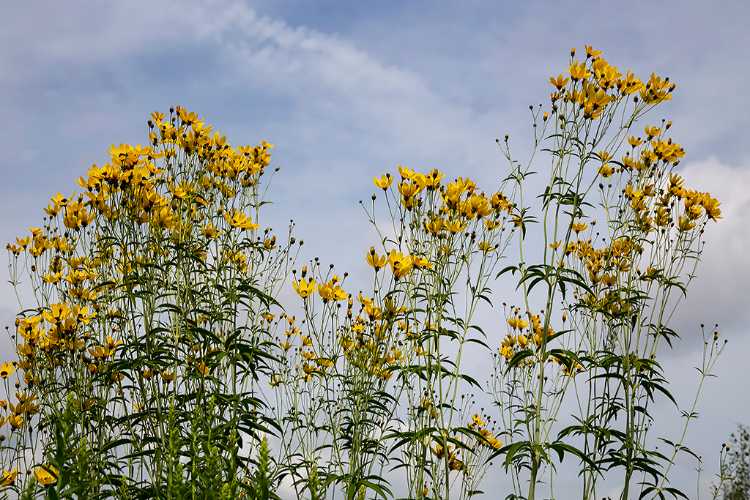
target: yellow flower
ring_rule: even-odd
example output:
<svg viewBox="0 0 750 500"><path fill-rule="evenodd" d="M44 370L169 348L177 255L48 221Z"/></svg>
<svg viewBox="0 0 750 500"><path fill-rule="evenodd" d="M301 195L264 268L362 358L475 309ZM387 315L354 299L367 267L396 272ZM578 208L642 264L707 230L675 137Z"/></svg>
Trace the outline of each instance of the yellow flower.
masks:
<svg viewBox="0 0 750 500"><path fill-rule="evenodd" d="M86 209L80 199L79 200L71 203L66 206L63 221L65 226L70 229L77 230L82 227L85 227L91 223L94 218L94 214Z"/></svg>
<svg viewBox="0 0 750 500"><path fill-rule="evenodd" d="M508 319L507 322L510 327L516 329L521 330L527 327L528 327L528 322L520 317L519 316L515 316Z"/></svg>
<svg viewBox="0 0 750 500"><path fill-rule="evenodd" d="M315 287L316 283L314 279L308 280L304 278L293 282L293 287L299 296L304 299L308 297L315 291Z"/></svg>
<svg viewBox="0 0 750 500"><path fill-rule="evenodd" d="M634 93L639 92L643 89L644 85L641 80L634 75L631 71L628 71L625 77L619 81L617 85L618 89L622 95L629 95Z"/></svg>
<svg viewBox="0 0 750 500"><path fill-rule="evenodd" d="M18 473L18 468L14 468L11 470L3 470L0 479L0 488L11 486L15 483Z"/></svg>
<svg viewBox="0 0 750 500"><path fill-rule="evenodd" d="M649 167L655 163L657 159L656 154L651 150L650 149L642 151L640 161L644 166Z"/></svg>
<svg viewBox="0 0 750 500"><path fill-rule="evenodd" d="M15 368L14 364L9 362L6 362L1 365L0 366L0 378L5 379L9 377L15 372Z"/></svg>
<svg viewBox="0 0 750 500"><path fill-rule="evenodd" d="M456 208L464 191L466 190L466 185L463 179L460 177L454 181L447 184L442 192L442 196L445 203L449 208Z"/></svg>
<svg viewBox="0 0 750 500"><path fill-rule="evenodd" d="M67 204L68 200L68 199L58 192L55 196L51 198L52 203L58 208L63 207Z"/></svg>
<svg viewBox="0 0 750 500"><path fill-rule="evenodd" d="M577 234L585 230L588 226L586 223L576 222L571 225L571 229Z"/></svg>
<svg viewBox="0 0 750 500"><path fill-rule="evenodd" d="M589 77L590 75L585 63L581 62L574 62L569 65L569 72L573 81L583 80Z"/></svg>
<svg viewBox="0 0 750 500"><path fill-rule="evenodd" d="M684 179L680 176L676 174L672 173L669 179L669 190L670 194L679 196L684 190L683 188L684 184Z"/></svg>
<svg viewBox="0 0 750 500"><path fill-rule="evenodd" d="M436 236L444 229L445 224L444 220L438 217L433 217L424 222L425 230L430 234Z"/></svg>
<svg viewBox="0 0 750 500"><path fill-rule="evenodd" d="M472 421L469 425L469 427L485 427L486 425L486 421L479 414L475 414L473 415L472 416Z"/></svg>
<svg viewBox="0 0 750 500"><path fill-rule="evenodd" d="M433 267L431 262L426 258L422 256L418 256L413 258L413 266L422 269L432 269Z"/></svg>
<svg viewBox="0 0 750 500"><path fill-rule="evenodd" d="M172 189L173 197L179 199L183 199L187 197L193 192L193 188L190 182L183 181Z"/></svg>
<svg viewBox="0 0 750 500"><path fill-rule="evenodd" d="M498 220L486 219L484 221L484 225L487 230L490 231L494 230L502 225L502 222Z"/></svg>
<svg viewBox="0 0 750 500"><path fill-rule="evenodd" d="M465 228L467 224L457 219L455 219L450 221L445 224L446 229L452 233L455 234L461 231Z"/></svg>
<svg viewBox="0 0 750 500"><path fill-rule="evenodd" d="M91 356L97 359L106 359L112 355L112 351L104 346L97 346L89 348L89 352Z"/></svg>
<svg viewBox="0 0 750 500"><path fill-rule="evenodd" d="M650 140L655 137L659 136L661 132L661 128L654 126L646 126L644 130L647 136L648 140Z"/></svg>
<svg viewBox="0 0 750 500"><path fill-rule="evenodd" d="M605 163L599 168L598 173L603 176L601 177L607 178L613 175L614 171L612 167L609 163Z"/></svg>
<svg viewBox="0 0 750 500"><path fill-rule="evenodd" d="M639 137L634 136L630 136L628 139L629 144L634 148L640 146L643 142L643 140Z"/></svg>
<svg viewBox="0 0 750 500"><path fill-rule="evenodd" d="M560 74L556 77L551 77L550 76L549 81L558 91L563 89L567 84L569 80L569 79L562 74Z"/></svg>
<svg viewBox="0 0 750 500"><path fill-rule="evenodd" d="M459 459L455 457L451 457L449 460L448 466L450 470L454 471L458 471L463 470L465 466L463 462Z"/></svg>
<svg viewBox="0 0 750 500"><path fill-rule="evenodd" d="M479 250L485 253L488 253L494 250L494 245L488 241L484 240L478 244L478 246Z"/></svg>
<svg viewBox="0 0 750 500"><path fill-rule="evenodd" d="M334 365L334 361L332 359L328 358L323 358L319 357L314 360L318 366L319 366L324 369L330 368Z"/></svg>
<svg viewBox="0 0 750 500"><path fill-rule="evenodd" d="M119 167L132 168L137 163L142 151L139 145L137 148L127 144L120 144L119 146L111 145L110 150L110 154L113 165Z"/></svg>
<svg viewBox="0 0 750 500"><path fill-rule="evenodd" d="M303 371L304 372L306 376L305 378L308 382L312 379L312 375L316 372L316 369L314 365L309 363L305 363L302 367Z"/></svg>
<svg viewBox="0 0 750 500"><path fill-rule="evenodd" d="M403 277L410 273L413 267L413 261L411 255L405 255L393 249L389 254L389 262L394 276L398 279Z"/></svg>
<svg viewBox="0 0 750 500"><path fill-rule="evenodd" d="M398 165L398 170L402 179L405 179L410 180L415 176L415 172L409 168L404 166Z"/></svg>
<svg viewBox="0 0 750 500"><path fill-rule="evenodd" d="M499 212L504 211L511 211L512 205L505 195L500 192L495 192L490 199L490 203L495 210Z"/></svg>
<svg viewBox="0 0 750 500"><path fill-rule="evenodd" d="M679 231L684 232L690 231L695 227L695 223L691 221L690 217L684 215L679 218L678 227Z"/></svg>
<svg viewBox="0 0 750 500"><path fill-rule="evenodd" d="M608 89L616 85L620 81L621 74L616 67L611 65L603 58L597 58L592 65L597 82L604 90Z"/></svg>
<svg viewBox="0 0 750 500"><path fill-rule="evenodd" d="M56 216L62 208L66 206L68 201L62 194L58 192L55 196L51 198L51 203L48 207L44 209L46 213L52 217Z"/></svg>
<svg viewBox="0 0 750 500"><path fill-rule="evenodd" d="M8 422L13 430L19 429L23 424L24 420L23 419L23 415L13 414L8 417Z"/></svg>
<svg viewBox="0 0 750 500"><path fill-rule="evenodd" d="M165 206L159 208L152 214L151 221L155 226L167 229L174 227L175 223L175 219L174 215L172 211L169 206Z"/></svg>
<svg viewBox="0 0 750 500"><path fill-rule="evenodd" d="M711 197L708 193L704 193L701 199L701 203L706 212L709 219L716 221L721 218L721 214L720 203L718 199Z"/></svg>
<svg viewBox="0 0 750 500"><path fill-rule="evenodd" d="M202 361L201 361L196 365L196 369L201 376L205 377L209 375L210 373L210 369L206 363Z"/></svg>
<svg viewBox="0 0 750 500"><path fill-rule="evenodd" d="M39 466L34 469L34 475L36 479L42 486L47 487L55 484L59 475L58 470L52 465L47 465L45 466Z"/></svg>
<svg viewBox="0 0 750 500"><path fill-rule="evenodd" d="M488 443L491 448L495 449L499 449L503 447L503 442L495 436L490 433L490 434L484 436Z"/></svg>
<svg viewBox="0 0 750 500"><path fill-rule="evenodd" d="M663 206L658 206L656 210L656 214L655 221L657 225L662 227L667 225L671 222L671 218L670 214L669 209Z"/></svg>
<svg viewBox="0 0 750 500"><path fill-rule="evenodd" d="M587 58L597 58L603 53L601 52L603 51L594 49L591 45L585 45L586 55L587 53Z"/></svg>
<svg viewBox="0 0 750 500"><path fill-rule="evenodd" d="M435 189L440 186L440 183L445 174L436 169L433 169L429 174L424 177L424 184L427 189Z"/></svg>
<svg viewBox="0 0 750 500"><path fill-rule="evenodd" d="M563 365L561 370L563 375L570 376L574 376L584 371L584 367L580 363L576 362L572 365L574 366ZM551 361L559 363L561 361L553 357Z"/></svg>
<svg viewBox="0 0 750 500"><path fill-rule="evenodd" d="M365 312L368 316L370 320L377 320L381 318L382 314L381 308L374 305L371 299L365 299L363 302L360 298L363 304ZM361 333L364 329L364 324L359 323L353 327L354 332Z"/></svg>
<svg viewBox="0 0 750 500"><path fill-rule="evenodd" d="M652 73L644 88L641 90L640 95L644 102L648 104L656 104L671 99L671 94L674 90L676 86L675 84L670 82L668 78L662 78L653 73Z"/></svg>
<svg viewBox="0 0 750 500"><path fill-rule="evenodd" d="M337 301L347 300L348 295L338 284L338 279L335 275L329 282L318 285L318 291L322 299L326 301L332 300ZM298 293L302 294L298 290Z"/></svg>
<svg viewBox="0 0 750 500"><path fill-rule="evenodd" d="M404 200L408 200L413 197L417 194L422 190L422 186L412 181L404 180L398 184L398 189L402 196Z"/></svg>
<svg viewBox="0 0 750 500"><path fill-rule="evenodd" d="M669 163L676 164L685 154L684 150L678 143L673 143L671 139L666 141L662 140L655 140L651 142L654 153L658 159L662 160Z"/></svg>
<svg viewBox="0 0 750 500"><path fill-rule="evenodd" d="M212 222L208 222L202 229L202 233L206 238L213 239L217 238L219 234L219 232Z"/></svg>
<svg viewBox="0 0 750 500"><path fill-rule="evenodd" d="M16 239L16 243L20 248L24 249L28 246L31 241L31 238L32 237L28 236L23 238L17 237Z"/></svg>
<svg viewBox="0 0 750 500"><path fill-rule="evenodd" d="M252 222L250 218L243 212L238 210L233 210L231 214L226 212L224 213L224 217L228 224L229 224L233 227L244 230L255 230L260 226L257 224Z"/></svg>
<svg viewBox="0 0 750 500"><path fill-rule="evenodd" d="M182 122L187 125L191 125L199 120L197 113L188 111L188 110L181 106L176 106L176 110L179 117Z"/></svg>
<svg viewBox="0 0 750 500"><path fill-rule="evenodd" d="M507 360L510 360L513 356L514 352L512 347L510 346L504 345L506 346L501 346L499 350L500 355Z"/></svg>
<svg viewBox="0 0 750 500"><path fill-rule="evenodd" d="M579 97L579 102L582 106L584 110L584 117L591 119L598 119L603 113L607 105L613 98L604 90L595 86L587 81L583 81L583 90Z"/></svg>
<svg viewBox="0 0 750 500"><path fill-rule="evenodd" d="M373 180L375 186L381 189L386 190L392 183L393 177L389 174L391 173L387 173L380 177L381 178L375 177Z"/></svg>
<svg viewBox="0 0 750 500"><path fill-rule="evenodd" d="M15 244L9 243L6 245L6 249L10 252L15 256L19 256L23 249Z"/></svg>
<svg viewBox="0 0 750 500"><path fill-rule="evenodd" d="M368 253L366 258L369 265L374 268L376 272L385 266L387 262L386 256L381 256L377 255L375 248L371 247Z"/></svg>
<svg viewBox="0 0 750 500"><path fill-rule="evenodd" d="M597 153L596 154L600 160L604 163L611 159L612 159L612 157L611 153L605 150L602 150Z"/></svg>
<svg viewBox="0 0 750 500"><path fill-rule="evenodd" d="M64 320L70 315L71 311L67 304L63 303L54 303L50 305L49 310L43 311L42 316L48 323L55 324L61 323ZM38 321L35 317L34 321Z"/></svg>
<svg viewBox="0 0 750 500"><path fill-rule="evenodd" d="M468 219L487 217L492 211L490 202L484 195L471 195L466 201L460 204L461 213Z"/></svg>
<svg viewBox="0 0 750 500"><path fill-rule="evenodd" d="M88 306L82 307L76 306L75 309L76 320L86 325L88 325L97 315L95 311L89 312ZM122 344L122 341L118 341L116 345ZM109 336L106 338L111 339Z"/></svg>

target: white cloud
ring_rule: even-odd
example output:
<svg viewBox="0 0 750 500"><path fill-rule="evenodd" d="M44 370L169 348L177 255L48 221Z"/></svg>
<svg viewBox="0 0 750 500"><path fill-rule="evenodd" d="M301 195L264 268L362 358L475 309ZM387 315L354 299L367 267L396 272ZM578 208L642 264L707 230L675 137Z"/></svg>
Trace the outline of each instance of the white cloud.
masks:
<svg viewBox="0 0 750 500"><path fill-rule="evenodd" d="M750 260L747 253L750 248L750 178L750 168L730 166L711 158L704 161L687 163L680 173L685 177L687 185L698 190L710 192L721 201L722 218L717 224L709 224L705 234L705 249L698 268L696 280L691 284L686 301L679 310L677 320L689 336L697 336L699 323L704 323L711 326L718 322L721 328L733 330L746 323L750 316L748 307L747 287L750 280Z"/></svg>

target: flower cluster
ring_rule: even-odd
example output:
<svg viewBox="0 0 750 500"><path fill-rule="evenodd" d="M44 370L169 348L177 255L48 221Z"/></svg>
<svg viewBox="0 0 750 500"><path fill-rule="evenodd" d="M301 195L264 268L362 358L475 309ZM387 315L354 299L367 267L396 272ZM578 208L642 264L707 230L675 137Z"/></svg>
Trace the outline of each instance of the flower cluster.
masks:
<svg viewBox="0 0 750 500"><path fill-rule="evenodd" d="M555 334L554 330L548 324L545 328L544 320L540 314L526 313L525 318L520 315L521 309L515 306L506 321L511 330L503 339L498 352L506 360L510 360L517 352L522 351L528 348L541 349L550 337L551 338ZM528 358L526 365L532 361L532 358Z"/></svg>
<svg viewBox="0 0 750 500"><path fill-rule="evenodd" d="M45 209L45 223L8 245L12 283L19 284L22 271L27 272L35 303L16 318L15 338L18 362L3 364L0 374L6 380L18 369L18 384L27 388L16 393L16 403L5 403L10 415L2 417L16 433L16 448L4 451L3 463L22 463L26 440L38 437L23 430L43 430L62 415L80 414L70 428L81 443L100 443L89 451L116 469L118 452L141 453L143 436L161 445L160 458L143 458L138 466L157 471L162 465L177 442L162 431L166 416L160 411L169 400L192 393L192 403L181 407L185 415L211 406L212 393L237 366L250 360L227 359L223 353L239 344L247 353L262 332L259 320L272 304L262 294L277 294L278 275L286 274L293 238L281 247L271 229L261 230L258 220L262 200L260 181L270 166L272 145L264 141L255 146L233 146L195 113L177 105L167 115L154 111L148 121L148 145L113 144L106 164L93 166L77 181L83 191L67 196L57 192ZM18 476L27 484L31 477L44 488L56 484L59 468L72 469L57 456L56 462L19 472L19 466L3 476L2 485L18 487ZM341 290L333 283L330 293L340 301ZM106 443L125 437L125 441L114 448ZM49 453L50 440L36 451ZM148 417L129 417L133 411L142 411ZM244 336L229 333L241 326ZM140 438L128 440L135 432Z"/></svg>
<svg viewBox="0 0 750 500"><path fill-rule="evenodd" d="M486 445L493 449L497 450L503 447L503 442L495 436L493 432L487 428L487 421L479 414L472 415L472 420L469 424L469 428L479 433L486 442Z"/></svg>
<svg viewBox="0 0 750 500"><path fill-rule="evenodd" d="M586 58L582 61L575 59L575 49L571 50L571 59L567 74L559 74L548 79L555 90L551 95L553 110L556 111L558 102L562 101L577 104L586 119L594 120L602 118L607 108L612 106L618 101L633 95L639 95L642 101L649 105L655 105L670 99L676 85L667 79L652 73L645 84L629 70L624 74L602 57L601 52L590 46L586 46Z"/></svg>

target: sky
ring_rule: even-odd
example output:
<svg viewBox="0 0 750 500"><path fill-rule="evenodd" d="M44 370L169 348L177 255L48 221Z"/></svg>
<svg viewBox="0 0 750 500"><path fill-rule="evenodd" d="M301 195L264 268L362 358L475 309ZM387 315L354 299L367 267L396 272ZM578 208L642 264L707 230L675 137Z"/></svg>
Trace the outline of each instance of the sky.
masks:
<svg viewBox="0 0 750 500"><path fill-rule="evenodd" d="M357 201L372 194L372 177L403 164L420 169L439 168L451 176L468 175L486 187L502 177L504 165L494 140L508 133L520 152L527 150L531 132L528 105L544 102L550 90L547 78L563 70L570 48L593 44L614 64L645 76L652 71L668 76L679 85L673 99L651 118L674 120L673 134L688 152L679 169L691 185L721 198L724 219L706 232L706 249L688 298L674 320L683 338L664 363L682 408L690 402L697 380L694 368L702 351L699 324L715 325L730 343L702 396L699 420L689 429L689 442L705 461L699 487L703 496L718 465L718 449L737 423L750 423L750 402L742 368L750 351L747 250L750 240L750 145L745 137L750 127L750 69L745 52L750 45L750 4L741 1L621 2L512 2L272 0L245 2L239 0L91 2L75 1L4 2L0 8L0 104L4 124L0 140L0 240L6 243L39 223L50 195L75 190L75 180L93 163L104 163L110 143L145 143L147 114L179 104L196 111L235 143L256 143L265 138L275 144L274 163L282 168L272 186L273 210L268 221L279 226L294 217L307 257L317 256L353 273L364 272L363 251L374 242ZM17 306L5 266L0 267L0 321L11 326ZM688 462L674 475L674 481L695 492L696 474ZM7 338L2 340L3 354L9 355Z"/></svg>

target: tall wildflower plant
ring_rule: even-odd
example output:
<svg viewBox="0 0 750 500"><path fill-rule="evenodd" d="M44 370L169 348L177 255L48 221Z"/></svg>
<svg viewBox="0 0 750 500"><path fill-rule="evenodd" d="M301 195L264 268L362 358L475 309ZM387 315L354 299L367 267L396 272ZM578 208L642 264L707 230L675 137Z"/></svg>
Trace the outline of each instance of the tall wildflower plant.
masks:
<svg viewBox="0 0 750 500"><path fill-rule="evenodd" d="M573 49L567 73L549 79L553 89L549 111L534 112L536 147L549 155L548 182L540 195L541 207L520 207L526 215L522 224L540 228L543 247L540 262L528 261L527 238L519 238L520 264L503 269L516 274L522 294L518 307L506 310L508 333L501 344L494 394L511 444L505 451L504 463L515 470L515 495L536 499L544 468L548 470L568 453L576 456L581 462L582 498L599 498L601 481L608 476L622 486L620 498L685 494L668 484L667 475L678 451L684 451L684 431L679 442L666 441L671 450L665 454L648 439L653 420L650 410L657 395L673 400L657 356L679 336L668 326L700 260L705 225L720 218L719 202L708 194L689 189L674 170L685 152L670 136L671 122L665 120L642 128L641 118L671 97L676 84L653 73L645 83L630 72L623 74L603 58L600 52L587 45L584 60L577 60ZM709 346L701 370L701 385L710 372L720 351L717 334L706 339ZM575 399L573 425L561 426L560 409L569 394ZM518 168L513 170L521 194L530 169ZM695 404L685 415L685 426L695 415ZM506 158L513 162L507 140L503 147Z"/></svg>
<svg viewBox="0 0 750 500"><path fill-rule="evenodd" d="M378 222L375 205L365 210L380 240L363 255L372 270L372 287L354 297L344 291L337 276L314 261L311 267L304 266L295 278L294 288L304 302L304 329L288 329L283 347L290 350L295 332L301 336L281 384L290 385L284 405L295 419L288 446L304 464L324 463L315 474L332 486L343 483L348 498L364 498L368 490L384 497L391 494L383 471L403 470L412 498L446 498L471 496L483 474L491 451L503 445L479 415L470 420L468 402L463 400L468 388L481 389L480 384L461 367L467 346L473 342L486 347L486 335L474 321L479 302L491 300L488 286L516 227L510 222L513 206L501 189L493 193L481 192L471 179L461 178L446 183L438 170L422 173L400 166L397 182L390 173L374 180L388 208L385 225Z"/></svg>
<svg viewBox="0 0 750 500"><path fill-rule="evenodd" d="M108 164L92 167L79 181L83 193L51 198L43 225L9 246L11 280L31 297L16 320L17 382L7 386L10 434L0 453L8 475L3 485L27 497L46 488L52 496L201 498L210 493L227 498L237 498L252 475L255 447L262 435L277 424L265 416L265 402L257 392L274 357L265 319L286 276L295 244L291 237L280 243L274 233L258 224L270 159L270 143L235 148L194 113L178 106L166 115L156 112L150 118L148 146L112 145Z"/></svg>
<svg viewBox="0 0 750 500"><path fill-rule="evenodd" d="M80 179L84 194L53 197L43 225L9 246L11 276L22 302L13 336L19 360L0 365L7 400L3 400L2 489L23 495L137 498L269 498L285 494L300 498L468 498L482 494L487 475L507 474L508 498L555 497L556 474L566 454L579 466L581 499L595 499L618 484L621 498L686 496L669 482L704 385L722 349L717 332L704 333L705 348L697 394L674 441L651 436L655 398L672 399L659 357L679 336L669 325L700 261L705 225L722 217L717 199L688 188L675 170L685 151L670 136L672 122L641 123L646 114L672 97L674 83L653 74L646 82L609 64L596 49L587 46L585 58L571 57L567 73L549 79L553 87L549 109L534 109L534 151L526 164L514 160L508 139L498 144L510 167L495 186L485 190L466 177L448 179L438 170L419 172L403 166L374 180L377 192L363 208L377 238L362 253L372 273L364 290L352 291L347 275L314 259L297 266L299 246L289 232L282 241L260 226L271 144L235 148L183 107L150 117L148 146L112 146L110 162ZM492 368L488 383L475 378L477 355ZM532 167L545 177L541 192L531 192ZM514 297L492 295L499 282L512 285ZM282 305L279 298L287 285L298 299ZM495 321L479 324L488 309Z"/></svg>

